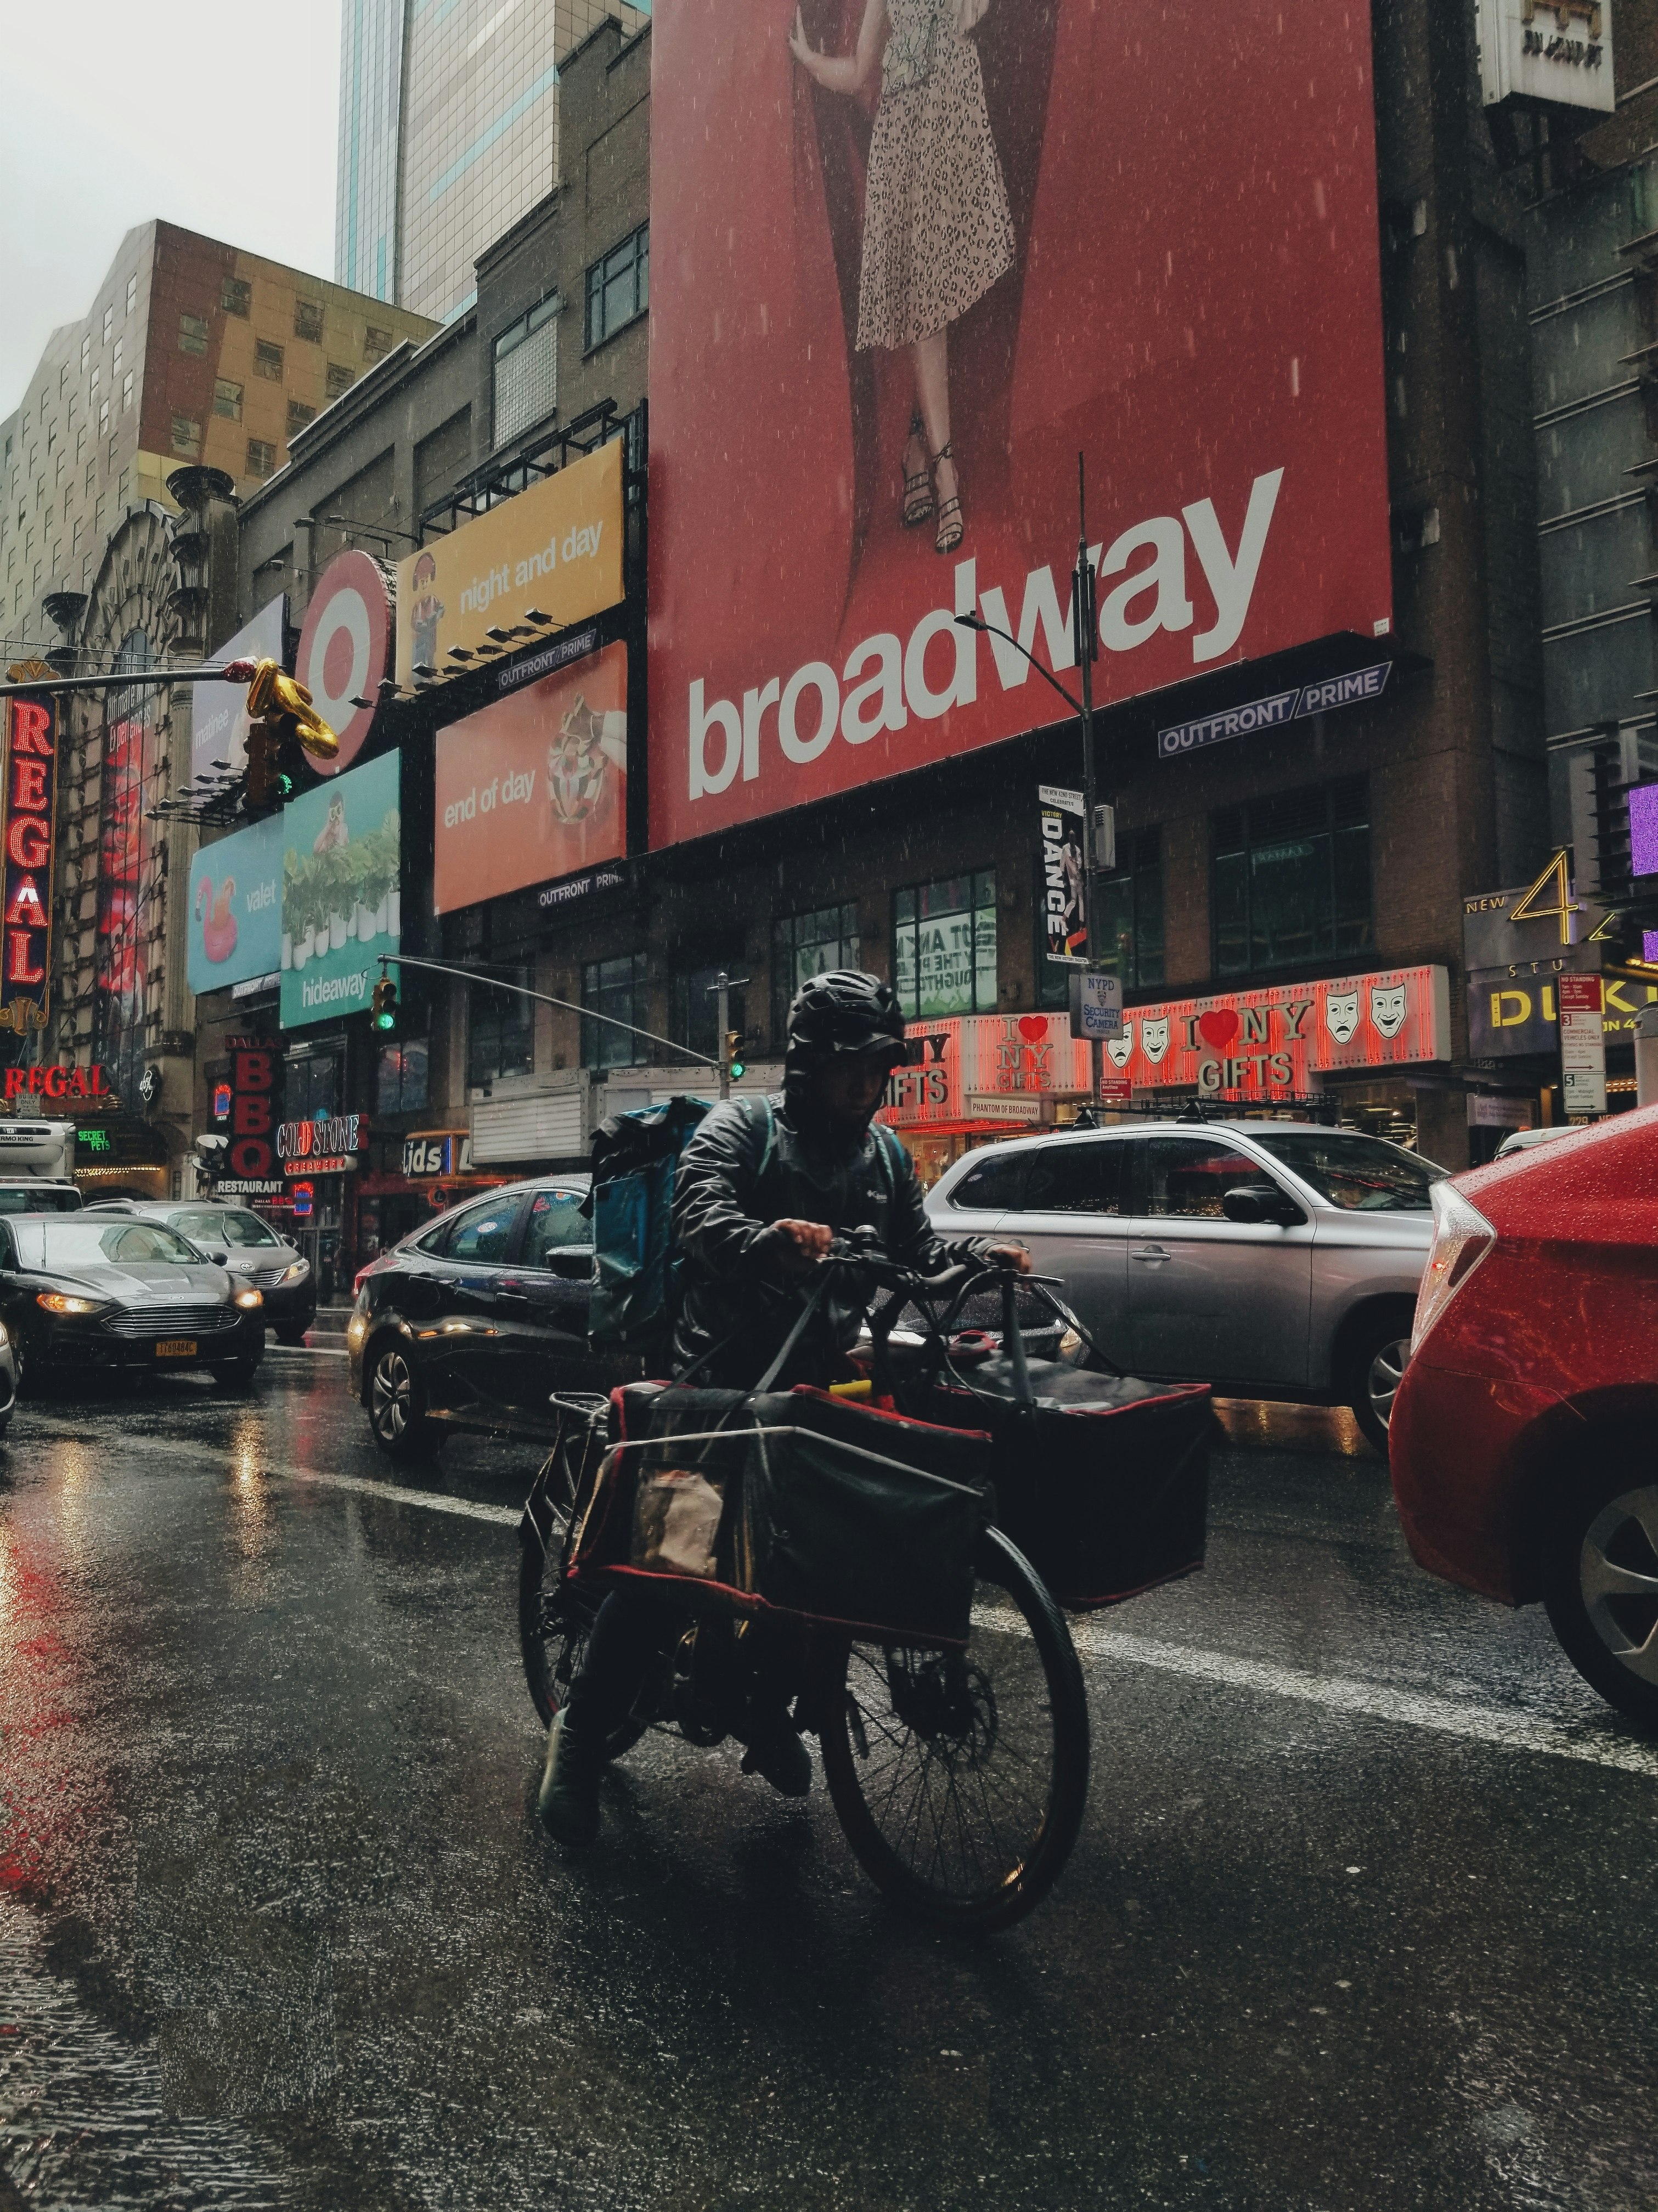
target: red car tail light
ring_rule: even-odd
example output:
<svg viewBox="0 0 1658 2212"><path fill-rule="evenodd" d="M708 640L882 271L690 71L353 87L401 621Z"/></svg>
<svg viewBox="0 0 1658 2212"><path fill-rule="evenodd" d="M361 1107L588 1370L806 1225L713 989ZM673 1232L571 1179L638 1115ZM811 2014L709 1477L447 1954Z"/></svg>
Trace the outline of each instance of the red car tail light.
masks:
<svg viewBox="0 0 1658 2212"><path fill-rule="evenodd" d="M1491 1224L1456 1189L1448 1179L1434 1183L1430 1193L1435 1218L1435 1240L1419 1287L1411 1341L1412 1355L1494 1244L1497 1233Z"/></svg>

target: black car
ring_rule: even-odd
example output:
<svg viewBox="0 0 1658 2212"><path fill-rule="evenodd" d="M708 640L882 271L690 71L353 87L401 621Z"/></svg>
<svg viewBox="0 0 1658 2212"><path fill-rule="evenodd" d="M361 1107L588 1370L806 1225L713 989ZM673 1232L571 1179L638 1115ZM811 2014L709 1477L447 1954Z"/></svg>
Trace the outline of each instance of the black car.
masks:
<svg viewBox="0 0 1658 2212"><path fill-rule="evenodd" d="M578 1174L507 1186L446 1213L365 1269L347 1335L353 1387L366 1408L376 1443L393 1457L432 1450L447 1425L545 1438L553 1431L550 1394L560 1389L605 1390L638 1373L637 1364L594 1357L586 1344L592 1253L590 1222L580 1212L589 1179Z"/></svg>
<svg viewBox="0 0 1658 2212"><path fill-rule="evenodd" d="M29 1378L206 1367L221 1382L240 1385L251 1380L262 1358L264 1334L262 1296L211 1262L197 1246L161 1223L88 1209L77 1213L0 1217L0 1312L16 1352L21 1373Z"/></svg>
<svg viewBox="0 0 1658 2212"><path fill-rule="evenodd" d="M222 1265L243 1285L258 1290L263 1296L264 1324L283 1345L299 1346L314 1320L317 1304L316 1278L308 1261L254 1211L226 1200L200 1199L181 1201L112 1200L94 1202L88 1212L118 1212L128 1217L165 1223Z"/></svg>

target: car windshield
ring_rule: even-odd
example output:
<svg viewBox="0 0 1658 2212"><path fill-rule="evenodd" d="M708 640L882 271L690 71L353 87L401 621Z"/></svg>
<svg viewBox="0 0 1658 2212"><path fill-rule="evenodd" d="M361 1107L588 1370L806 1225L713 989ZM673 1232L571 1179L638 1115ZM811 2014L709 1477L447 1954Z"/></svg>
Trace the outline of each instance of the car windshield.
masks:
<svg viewBox="0 0 1658 2212"><path fill-rule="evenodd" d="M78 1189L47 1187L31 1188L11 1185L0 1188L0 1214L66 1212L82 1211L82 1201Z"/></svg>
<svg viewBox="0 0 1658 2212"><path fill-rule="evenodd" d="M1250 1129L1251 1138L1334 1206L1351 1211L1425 1211L1430 1209L1430 1190L1448 1172L1438 1165L1381 1139L1337 1131L1288 1130L1270 1133Z"/></svg>
<svg viewBox="0 0 1658 2212"><path fill-rule="evenodd" d="M83 1216L58 1219L21 1218L11 1226L22 1267L49 1272L108 1266L125 1267L145 1263L201 1265L201 1255L182 1237L161 1224L144 1222L100 1221Z"/></svg>
<svg viewBox="0 0 1658 2212"><path fill-rule="evenodd" d="M199 1210L173 1216L173 1224L179 1232L198 1243L234 1248L268 1248L276 1246L281 1241L264 1221L250 1212L228 1208L221 1210Z"/></svg>

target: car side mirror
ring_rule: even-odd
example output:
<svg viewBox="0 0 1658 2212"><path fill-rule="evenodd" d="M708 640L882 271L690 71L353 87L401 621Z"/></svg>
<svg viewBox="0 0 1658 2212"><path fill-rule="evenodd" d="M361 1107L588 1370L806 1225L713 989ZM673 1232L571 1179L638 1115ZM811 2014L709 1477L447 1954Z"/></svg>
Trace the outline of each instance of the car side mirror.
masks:
<svg viewBox="0 0 1658 2212"><path fill-rule="evenodd" d="M226 1249L219 1247L204 1248L204 1255L209 1262L221 1267L228 1267L229 1254Z"/></svg>
<svg viewBox="0 0 1658 2212"><path fill-rule="evenodd" d="M1275 1224L1285 1227L1298 1225L1306 1218L1296 1202L1275 1186L1267 1183L1235 1187L1223 1194L1223 1211L1227 1220L1242 1224Z"/></svg>

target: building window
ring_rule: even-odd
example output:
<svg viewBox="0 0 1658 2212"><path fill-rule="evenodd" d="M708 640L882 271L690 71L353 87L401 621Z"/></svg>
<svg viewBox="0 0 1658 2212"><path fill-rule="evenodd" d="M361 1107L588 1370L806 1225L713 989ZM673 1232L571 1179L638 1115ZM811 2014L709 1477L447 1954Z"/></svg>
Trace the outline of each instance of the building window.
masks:
<svg viewBox="0 0 1658 2212"><path fill-rule="evenodd" d="M107 495L99 495L95 504L94 515L94 532L100 536L104 535L106 529L108 501Z"/></svg>
<svg viewBox="0 0 1658 2212"><path fill-rule="evenodd" d="M344 393L355 381L355 372L349 365L331 362L326 368L326 393L328 400L331 402Z"/></svg>
<svg viewBox="0 0 1658 2212"><path fill-rule="evenodd" d="M1126 835L1119 840L1117 868L1098 879L1100 920L1097 957L1119 975L1126 990L1162 986L1165 981L1161 831L1155 828Z"/></svg>
<svg viewBox="0 0 1658 2212"><path fill-rule="evenodd" d="M856 904L850 902L775 921L773 935L773 1040L780 1048L786 1036L788 1008L796 992L809 977L836 969L860 967L861 958Z"/></svg>
<svg viewBox="0 0 1658 2212"><path fill-rule="evenodd" d="M118 502L124 509L129 499L130 480L130 471L123 471L119 473L118 487Z"/></svg>
<svg viewBox="0 0 1658 2212"><path fill-rule="evenodd" d="M273 444L261 440L249 439L246 448L246 465L249 473L262 477L270 476L276 463L276 452Z"/></svg>
<svg viewBox="0 0 1658 2212"><path fill-rule="evenodd" d="M206 354L210 326L205 318L182 313L179 319L179 349L188 354L201 356Z"/></svg>
<svg viewBox="0 0 1658 2212"><path fill-rule="evenodd" d="M102 328L102 336L104 343L107 343L110 340L112 330L114 310L112 303L106 307L103 313Z"/></svg>
<svg viewBox="0 0 1658 2212"><path fill-rule="evenodd" d="M267 380L281 382L282 379L284 357L282 347L270 341L261 339L256 341L254 366L256 374Z"/></svg>
<svg viewBox="0 0 1658 2212"><path fill-rule="evenodd" d="M246 319L251 314L252 282L228 276L222 279L221 295L222 312Z"/></svg>
<svg viewBox="0 0 1658 2212"><path fill-rule="evenodd" d="M98 416L98 432L100 438L108 433L111 415L110 402L106 399L100 402Z"/></svg>
<svg viewBox="0 0 1658 2212"><path fill-rule="evenodd" d="M365 360L371 362L378 361L391 352L396 342L394 332L372 325L366 326L363 341L363 350Z"/></svg>
<svg viewBox="0 0 1658 2212"><path fill-rule="evenodd" d="M176 413L172 418L172 444L173 452L190 459L199 458L201 447L201 429L199 422Z"/></svg>
<svg viewBox="0 0 1658 2212"><path fill-rule="evenodd" d="M287 410L287 434L290 439L313 420L317 410L313 407L301 401L289 400Z"/></svg>
<svg viewBox="0 0 1658 2212"><path fill-rule="evenodd" d="M648 308L648 224L587 269L586 279L586 347L591 351Z"/></svg>
<svg viewBox="0 0 1658 2212"><path fill-rule="evenodd" d="M646 958L641 952L583 965L581 1001L585 1012L610 1018L600 1022L584 1018L581 1025L582 1066L598 1070L637 1065L647 1056L646 1040L614 1024L643 1024L645 1008Z"/></svg>
<svg viewBox="0 0 1658 2212"><path fill-rule="evenodd" d="M475 1088L484 1087L504 1077L532 1072L534 1003L514 992L495 991L480 984L470 993L469 1085ZM528 970L520 968L506 979L527 988L531 987Z"/></svg>
<svg viewBox="0 0 1658 2212"><path fill-rule="evenodd" d="M324 1050L287 1055L283 1069L282 1115L287 1121L309 1121L333 1118L341 1111L343 1101L343 1061L339 1052Z"/></svg>
<svg viewBox="0 0 1658 2212"><path fill-rule="evenodd" d="M100 388L101 380L101 370L100 365L94 364L92 368L89 383L89 396L95 397ZM33 465L33 453L30 459Z"/></svg>
<svg viewBox="0 0 1658 2212"><path fill-rule="evenodd" d="M128 277L125 295L125 306L127 313L131 314L136 309L137 289L137 277L136 272Z"/></svg>
<svg viewBox="0 0 1658 2212"><path fill-rule="evenodd" d="M125 343L124 338L118 338L115 342L112 356L112 374L118 374L121 373L124 357Z"/></svg>
<svg viewBox="0 0 1658 2212"><path fill-rule="evenodd" d="M382 1115L424 1110L429 1103L429 1045L428 1038L410 1038L379 1048L376 1092L377 1110Z"/></svg>
<svg viewBox="0 0 1658 2212"><path fill-rule="evenodd" d="M295 334L298 338L313 343L320 343L322 338L324 310L322 303L301 298L295 301L294 325Z"/></svg>
<svg viewBox="0 0 1658 2212"><path fill-rule="evenodd" d="M495 338L494 350L494 444L499 448L552 414L556 407L557 374L557 317L562 301L554 294Z"/></svg>
<svg viewBox="0 0 1658 2212"><path fill-rule="evenodd" d="M123 412L129 411L133 404L135 380L134 373L129 371L123 379L121 404Z"/></svg>
<svg viewBox="0 0 1658 2212"><path fill-rule="evenodd" d="M986 870L898 891L894 897L894 983L907 1019L926 1019L995 1011L997 1003L997 954L994 870Z"/></svg>
<svg viewBox="0 0 1658 2212"><path fill-rule="evenodd" d="M214 404L215 416L238 422L241 420L244 386L240 383L222 379L216 380Z"/></svg>
<svg viewBox="0 0 1658 2212"><path fill-rule="evenodd" d="M90 333L83 335L81 346L80 366L83 374L87 370L88 366L92 343Z"/></svg>
<svg viewBox="0 0 1658 2212"><path fill-rule="evenodd" d="M1215 974L1230 977L1366 953L1371 944L1369 805L1367 779L1360 775L1218 811L1212 818L1212 907Z"/></svg>

